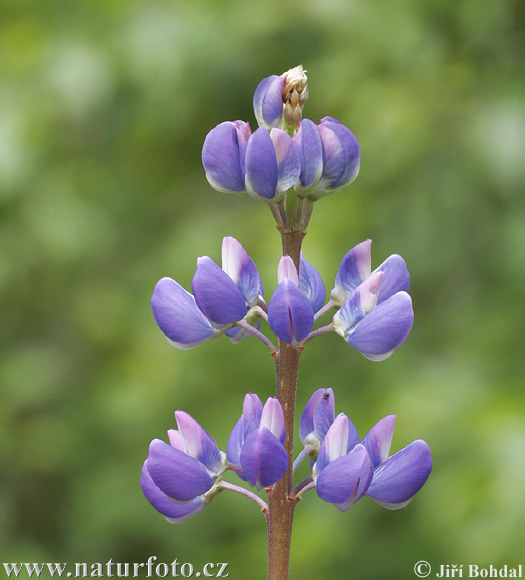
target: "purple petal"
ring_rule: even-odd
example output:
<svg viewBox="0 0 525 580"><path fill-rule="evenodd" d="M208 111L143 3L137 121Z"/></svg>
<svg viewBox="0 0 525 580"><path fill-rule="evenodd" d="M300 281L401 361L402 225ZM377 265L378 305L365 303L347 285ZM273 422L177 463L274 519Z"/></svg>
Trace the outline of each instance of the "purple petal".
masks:
<svg viewBox="0 0 525 580"><path fill-rule="evenodd" d="M299 279L295 265L291 257L285 254L280 260L278 267L278 285L285 280L289 280L299 287Z"/></svg>
<svg viewBox="0 0 525 580"><path fill-rule="evenodd" d="M383 271L384 275L378 299L378 304L384 301L400 291L408 292L410 287L410 276L405 262L403 258L397 254L393 254L382 263L374 272Z"/></svg>
<svg viewBox="0 0 525 580"><path fill-rule="evenodd" d="M244 397L243 409L244 439L246 439L251 432L258 429L260 424L263 409L263 405L259 397L253 393L249 393Z"/></svg>
<svg viewBox="0 0 525 580"><path fill-rule="evenodd" d="M430 450L425 441L417 440L392 456L375 471L372 482L366 494L382 505L391 509L402 507L418 492L427 480L431 472L433 464Z"/></svg>
<svg viewBox="0 0 525 580"><path fill-rule="evenodd" d="M367 491L372 480L373 476L374 470L370 456L366 453L365 459L362 467L360 480L357 488L354 502L359 500ZM355 446L354 450L364 447L360 444Z"/></svg>
<svg viewBox="0 0 525 580"><path fill-rule="evenodd" d="M206 172L206 176L209 182L216 190L228 193L245 191L244 175L241 170L241 151L245 146L244 139L245 131L238 129L234 122L223 122L209 132L204 143L202 153L202 162Z"/></svg>
<svg viewBox="0 0 525 580"><path fill-rule="evenodd" d="M347 450L350 451L360 442L360 438L357 430L355 426L349 418L348 421L348 443Z"/></svg>
<svg viewBox="0 0 525 580"><path fill-rule="evenodd" d="M402 344L411 330L413 322L413 313L411 297L406 292L399 292L376 307L358 323L347 339L350 345L360 351L371 360L383 360Z"/></svg>
<svg viewBox="0 0 525 580"><path fill-rule="evenodd" d="M317 476L332 462L348 453L349 430L350 426L348 418L344 413L340 413L335 419L326 434L320 448L316 466Z"/></svg>
<svg viewBox="0 0 525 580"><path fill-rule="evenodd" d="M247 143L245 164L246 170L245 182L248 193L256 199L261 198L268 200L275 198L278 181L278 166L275 151L269 131L264 127L259 127L252 135Z"/></svg>
<svg viewBox="0 0 525 580"><path fill-rule="evenodd" d="M306 438L309 434L314 433L321 444L335 417L335 399L331 388L321 388L314 392L304 409L300 419L299 432L301 441L304 443Z"/></svg>
<svg viewBox="0 0 525 580"><path fill-rule="evenodd" d="M383 272L377 272L368 278L352 292L338 312L333 316L334 324L334 329L345 338L351 333L353 328L376 306L377 300L382 282Z"/></svg>
<svg viewBox="0 0 525 580"><path fill-rule="evenodd" d="M324 151L324 167L319 186L324 190L337 190L354 180L358 173L360 160L360 148L357 140L351 131L342 124L330 121L320 123L318 129L323 143Z"/></svg>
<svg viewBox="0 0 525 580"><path fill-rule="evenodd" d="M248 437L243 446L241 454L241 465L246 479L259 490L272 485L278 481L285 473L288 467L288 456L281 442L266 428L261 428L251 433Z"/></svg>
<svg viewBox="0 0 525 580"><path fill-rule="evenodd" d="M156 486L169 497L177 501L184 502L191 500L207 492L214 485L214 479L200 462L179 450L156 438L150 445L147 463L148 471Z"/></svg>
<svg viewBox="0 0 525 580"><path fill-rule="evenodd" d="M240 467L240 455L242 447L244 443L244 430L243 417L241 416L234 427L229 437L227 445L227 453L228 461L234 465Z"/></svg>
<svg viewBox="0 0 525 580"><path fill-rule="evenodd" d="M396 415L389 415L377 422L364 437L362 443L371 458L374 469L386 461L389 454L396 419Z"/></svg>
<svg viewBox="0 0 525 580"><path fill-rule="evenodd" d="M294 283L286 279L277 287L272 297L268 306L268 322L271 328L279 339L295 347L300 342L306 338L312 329L314 321L314 317L311 305L307 297Z"/></svg>
<svg viewBox="0 0 525 580"><path fill-rule="evenodd" d="M301 164L300 182L303 188L315 187L320 179L323 169L323 146L321 138L316 125L310 119L303 119L295 136L295 140L297 144L300 156Z"/></svg>
<svg viewBox="0 0 525 580"><path fill-rule="evenodd" d="M359 444L348 454L338 458L325 467L317 478L316 485L316 489L320 498L327 502L334 503L341 511L345 511L357 500L358 487L363 474L365 483L361 487L366 488L366 480L369 480L369 465L367 465L368 456L365 449Z"/></svg>
<svg viewBox="0 0 525 580"><path fill-rule="evenodd" d="M278 176L277 191L281 194L290 188L298 181L301 170L301 163L298 150L294 141L286 132L280 129L275 128L271 130L270 135L274 146L278 167Z"/></svg>
<svg viewBox="0 0 525 580"><path fill-rule="evenodd" d="M319 273L310 263L305 260L301 253L299 280L299 287L307 296L312 306L314 313L318 311L323 307L326 293L324 283Z"/></svg>
<svg viewBox="0 0 525 580"><path fill-rule="evenodd" d="M343 258L340 264L336 278L334 292L340 289L344 296L348 296L366 279L370 276L371 270L371 246L372 240L367 239L350 250Z"/></svg>
<svg viewBox="0 0 525 580"><path fill-rule="evenodd" d="M245 163L246 151L247 143L251 135L251 129L249 123L242 121L235 121L234 124L236 128L238 136L239 147L240 163L241 173L244 181L245 173Z"/></svg>
<svg viewBox="0 0 525 580"><path fill-rule="evenodd" d="M234 237L224 237L222 245L222 268L238 287L244 298L247 306L250 307L256 304L259 295L264 297L264 293L261 279L254 262L240 243Z"/></svg>
<svg viewBox="0 0 525 580"><path fill-rule="evenodd" d="M175 415L180 434L183 440L186 453L199 461L211 472L217 475L220 474L222 463L222 457L215 441L202 427L197 421L186 412L178 410Z"/></svg>
<svg viewBox="0 0 525 580"><path fill-rule="evenodd" d="M284 445L286 434L285 422L282 408L278 398L268 398L268 399L263 408L260 424L260 428L266 428Z"/></svg>
<svg viewBox="0 0 525 580"><path fill-rule="evenodd" d="M174 429L169 429L167 432L170 443L171 446L181 451L186 452L184 441L181 434L178 430Z"/></svg>
<svg viewBox="0 0 525 580"><path fill-rule="evenodd" d="M151 477L147 468L147 460L143 465L140 482L141 487L144 494L152 506L172 523L181 523L204 508L204 497L200 496L188 502L180 504L172 501L156 486Z"/></svg>
<svg viewBox="0 0 525 580"><path fill-rule="evenodd" d="M314 419L317 408L322 401L328 389L320 388L313 393L302 412L299 425L299 432L300 438L303 443L308 435L314 431ZM328 401L333 398L328 392Z"/></svg>
<svg viewBox="0 0 525 580"><path fill-rule="evenodd" d="M255 116L259 125L263 125L269 127L276 127L280 124L283 108L283 93L286 83L286 78L281 76L271 75L260 82L255 92L253 100L253 104Z"/></svg>
<svg viewBox="0 0 525 580"><path fill-rule="evenodd" d="M166 277L157 282L151 301L152 310L157 324L174 346L184 349L191 348L213 337L215 330L198 307L193 296L172 279Z"/></svg>
<svg viewBox="0 0 525 580"><path fill-rule="evenodd" d="M196 270L192 282L192 289L198 306L211 322L220 325L226 325L240 320L245 316L247 311L244 297L235 283L211 258L206 256L198 258Z"/></svg>

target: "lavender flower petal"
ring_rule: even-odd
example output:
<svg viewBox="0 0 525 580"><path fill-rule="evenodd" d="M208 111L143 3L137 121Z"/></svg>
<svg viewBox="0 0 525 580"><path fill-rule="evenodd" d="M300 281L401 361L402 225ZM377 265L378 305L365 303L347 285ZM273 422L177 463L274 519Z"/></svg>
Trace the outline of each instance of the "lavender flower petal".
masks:
<svg viewBox="0 0 525 580"><path fill-rule="evenodd" d="M301 170L301 163L298 150L294 141L286 132L280 129L275 128L271 130L270 135L274 146L278 167L278 176L277 191L281 194L290 188L298 181Z"/></svg>
<svg viewBox="0 0 525 580"><path fill-rule="evenodd" d="M378 298L378 304L384 301L400 291L408 292L410 287L410 276L404 259L397 254L393 254L386 259L373 273L380 271L384 272L383 280Z"/></svg>
<svg viewBox="0 0 525 580"><path fill-rule="evenodd" d="M301 162L301 170L299 178L300 184L305 189L316 187L321 177L323 170L323 162L324 156L322 140L317 127L310 119L303 119L297 132L294 138L298 148ZM297 193L300 194L300 188Z"/></svg>
<svg viewBox="0 0 525 580"><path fill-rule="evenodd" d="M265 428L269 430L281 443L283 446L285 441L286 431L283 411L280 403L277 398L268 398L268 399L263 408L260 421L260 429Z"/></svg>
<svg viewBox="0 0 525 580"><path fill-rule="evenodd" d="M431 472L433 464L429 447L424 440L417 440L392 456L375 471L372 481L367 491L367 495L385 507L392 509L397 509L404 506L421 488L427 480Z"/></svg>
<svg viewBox="0 0 525 580"><path fill-rule="evenodd" d="M333 317L335 331L345 338L347 338L354 328L376 305L382 281L383 272L378 272L368 278L352 292L338 312Z"/></svg>
<svg viewBox="0 0 525 580"><path fill-rule="evenodd" d="M174 346L183 349L192 348L214 336L215 330L198 307L193 296L172 279L166 277L157 282L151 301L152 310L157 324Z"/></svg>
<svg viewBox="0 0 525 580"><path fill-rule="evenodd" d="M204 497L200 496L186 503L176 503L170 500L155 484L149 473L146 460L143 466L141 475L140 484L144 494L152 506L168 520L172 523L182 523L193 515L204 509Z"/></svg>
<svg viewBox="0 0 525 580"><path fill-rule="evenodd" d="M243 403L243 409L244 439L245 441L251 432L258 429L261 421L261 417L263 409L263 405L258 395L249 392L245 397Z"/></svg>
<svg viewBox="0 0 525 580"><path fill-rule="evenodd" d="M206 256L198 258L196 270L192 282L192 289L198 306L210 321L218 325L226 325L240 320L245 316L247 311L244 297L235 283L211 258Z"/></svg>
<svg viewBox="0 0 525 580"><path fill-rule="evenodd" d="M267 429L263 427L250 433L243 446L241 454L241 465L246 479L259 490L272 485L278 481L285 473L288 467L288 456L281 442Z"/></svg>
<svg viewBox="0 0 525 580"><path fill-rule="evenodd" d="M227 193L236 193L245 191L244 173L241 169L241 155L246 145L246 129L247 125L241 122L223 122L209 132L205 140L202 151L202 162L210 185L216 190Z"/></svg>
<svg viewBox="0 0 525 580"><path fill-rule="evenodd" d="M307 297L294 283L285 278L277 288L272 297L268 306L268 322L273 331L279 339L295 347L300 342L306 338L312 329L314 321L314 317L311 305Z"/></svg>
<svg viewBox="0 0 525 580"><path fill-rule="evenodd" d="M178 410L175 415L180 434L183 440L186 453L199 461L212 473L219 475L223 462L223 458L214 439L207 433L197 421L186 412Z"/></svg>
<svg viewBox="0 0 525 580"><path fill-rule="evenodd" d="M308 262L304 258L301 252L300 264L299 283L299 287L307 296L310 302L314 313L320 310L324 304L326 293L324 283L318 271Z"/></svg>
<svg viewBox="0 0 525 580"><path fill-rule="evenodd" d="M348 447L350 423L348 418L344 413L340 413L335 419L326 434L320 448L316 466L316 472L318 477L326 467L337 459L347 454L349 450Z"/></svg>
<svg viewBox="0 0 525 580"><path fill-rule="evenodd" d="M156 486L163 492L175 501L184 502L189 501L207 492L214 485L214 479L200 462L181 451L169 445L158 439L154 439L150 445L147 463L148 472Z"/></svg>
<svg viewBox="0 0 525 580"><path fill-rule="evenodd" d="M244 298L245 302L248 307L252 307L257 303L259 294L262 298L264 295L262 281L255 264L241 244L234 237L224 237L222 245L222 268L238 287Z"/></svg>
<svg viewBox="0 0 525 580"><path fill-rule="evenodd" d="M318 477L316 483L316 489L319 496L325 501L332 503L342 511L347 511L354 502L362 496L368 487L368 484L371 478L370 467L370 461L367 453L363 446L357 445L351 452L336 459L324 468Z"/></svg>
<svg viewBox="0 0 525 580"><path fill-rule="evenodd" d="M325 157L323 173L319 185L320 189L333 191L339 189L348 184L356 178L359 171L360 157L360 150L358 141L349 129L332 118L320 120L318 129L323 143Z"/></svg>
<svg viewBox="0 0 525 580"><path fill-rule="evenodd" d="M370 276L371 270L371 246L372 240L368 239L354 247L344 256L340 264L336 278L333 293L340 291L344 297L348 296L366 279Z"/></svg>
<svg viewBox="0 0 525 580"><path fill-rule="evenodd" d="M362 443L371 458L374 469L386 461L389 454L396 419L396 415L389 415L377 422L363 438Z"/></svg>
<svg viewBox="0 0 525 580"><path fill-rule="evenodd" d="M304 445L308 435L313 434L321 444L325 436L335 417L335 401L332 388L321 388L316 390L309 400L303 411L300 419L299 430L300 438Z"/></svg>
<svg viewBox="0 0 525 580"><path fill-rule="evenodd" d="M349 344L361 352L365 357L375 361L383 360L402 344L411 330L413 322L413 313L411 297L405 292L399 292L377 306L355 326L354 330L348 335L347 340Z"/></svg>
<svg viewBox="0 0 525 580"><path fill-rule="evenodd" d="M257 199L271 200L275 197L278 183L278 166L274 146L268 130L264 127L260 127L251 135L246 148L245 168L246 172L245 179L246 189L251 196Z"/></svg>
<svg viewBox="0 0 525 580"><path fill-rule="evenodd" d="M232 430L227 443L227 453L228 461L235 466L240 467L240 457L242 446L244 443L244 424L243 417L241 416Z"/></svg>
<svg viewBox="0 0 525 580"><path fill-rule="evenodd" d="M274 75L271 75L260 82L255 92L253 100L253 105L255 116L259 125L262 125L270 128L279 126L283 110L283 93L286 83L286 77Z"/></svg>

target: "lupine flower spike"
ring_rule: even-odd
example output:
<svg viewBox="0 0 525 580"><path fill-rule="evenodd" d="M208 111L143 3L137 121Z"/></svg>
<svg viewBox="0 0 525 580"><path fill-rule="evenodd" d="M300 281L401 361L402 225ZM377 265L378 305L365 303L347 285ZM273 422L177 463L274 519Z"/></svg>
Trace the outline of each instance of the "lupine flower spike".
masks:
<svg viewBox="0 0 525 580"><path fill-rule="evenodd" d="M204 509L221 490L233 491L255 501L266 518L268 533L268 578L287 580L293 512L302 495L315 488L318 496L344 513L366 495L389 510L405 507L426 482L434 466L428 444L420 438L389 456L396 417L390 414L376 423L362 440L346 413L336 415L333 388L319 388L312 394L299 419L299 435L303 448L292 463L294 434L289 431L294 424L299 358L310 341L333 330L371 361L383 361L404 343L413 325L414 315L410 294L410 276L404 259L394 253L373 271L371 264L371 240L367 239L348 251L341 262L327 303L324 280L314 266L306 261L300 248L316 201L354 182L360 170L360 145L353 132L337 119L328 115L315 122L302 116L308 92L306 71L300 66L262 80L256 88L252 103L257 126L241 120L221 122L207 134L201 152L207 182L219 192L245 195L268 204L280 232L283 251L277 270L277 287L266 304L261 277L251 257L233 236L222 239L221 266L209 256L198 257L190 292L168 276L158 282L150 300L155 320L171 344L179 349L190 349L224 334L235 344L252 335L268 346L276 366L277 397L269 397L264 405L255 392L244 396L242 414L230 432L225 453L195 419L183 411L176 411L177 429L168 430L169 443L156 438L151 442L140 480L145 497L169 522L180 523ZM308 457L311 471L300 483L292 483L298 467ZM226 480L226 471L233 471L245 484L237 485ZM315 323L336 309L328 324L314 328ZM266 322L277 338L277 345L263 333ZM266 492L268 503L261 497Z"/></svg>

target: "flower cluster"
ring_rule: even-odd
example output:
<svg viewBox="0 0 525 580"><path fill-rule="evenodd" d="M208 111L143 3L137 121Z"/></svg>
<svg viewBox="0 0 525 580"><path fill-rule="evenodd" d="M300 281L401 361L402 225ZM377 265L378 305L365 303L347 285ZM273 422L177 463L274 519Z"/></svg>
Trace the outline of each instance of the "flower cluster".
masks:
<svg viewBox="0 0 525 580"><path fill-rule="evenodd" d="M318 125L308 119L301 120L301 109L307 94L305 73L300 66L279 77L274 75L263 80L259 85L254 96L254 111L259 127L252 133L249 124L243 121L223 122L209 132L205 140L202 152L202 160L209 183L218 191L229 193L247 193L254 198L272 202L280 201L287 190L293 187L299 197L305 197L314 201L325 195L335 192L352 182L357 176L360 163L360 150L358 141L350 130L333 117L326 117L320 120ZM289 134L281 127L286 127L293 132Z"/></svg>
<svg viewBox="0 0 525 580"><path fill-rule="evenodd" d="M315 461L313 468L313 477L319 497L325 501L333 504L342 511L346 511L360 498L367 495L386 508L397 509L404 507L421 488L429 477L433 465L430 450L426 442L418 439L390 457L389 453L396 419L395 415L390 415L377 422L361 441L355 426L343 412L335 418L335 404L332 389L318 389L311 397L302 414L300 421L300 436L307 452Z"/></svg>
<svg viewBox="0 0 525 580"><path fill-rule="evenodd" d="M178 430L168 430L169 444L157 439L150 444L148 457L143 467L141 481L143 492L155 509L173 523L180 523L204 509L222 489L240 490L223 482L223 475L228 470L234 470L240 478L260 490L270 491L271 487L283 477L288 467L288 458L284 446L286 431L282 408L277 398L269 398L264 405L256 394L250 393L245 396L242 415L232 430L227 445L227 455L219 449L214 439L189 415L182 411L175 411ZM360 498L367 495L386 508L397 509L404 507L426 482L432 469L432 459L428 445L423 440L416 440L390 457L389 453L396 417L392 414L380 420L361 440L354 425L344 413L335 416L334 394L331 388L321 388L314 393L301 413L299 434L305 450L298 460L308 455L313 466L312 478L319 497L345 512Z"/></svg>
<svg viewBox="0 0 525 580"><path fill-rule="evenodd" d="M265 300L262 279L252 258L234 237L223 238L221 267L209 256L198 257L190 292L168 276L158 282L150 300L155 320L171 344L180 349L190 349L224 334L235 344L254 336L269 347L276 366L277 397L263 402L254 392L245 395L241 415L230 433L225 453L195 419L181 410L174 412L178 428L168 430L169 443L156 439L152 441L142 471L141 488L152 506L172 523L182 522L205 508L220 491L235 491L259 504L268 524L268 578L287 578L293 511L302 495L315 487L318 497L345 512L365 494L389 510L404 507L427 481L434 463L427 442L418 439L391 456L390 451L396 417L390 414L376 423L361 440L354 424L343 412L336 416L333 389L318 389L310 398L300 417L299 434L303 448L293 463L293 432L299 357L308 342L332 330L371 361L383 361L405 342L415 318L409 293L410 277L405 261L395 253L372 271L371 240L367 239L349 250L341 260L329 298L320 272L304 258L301 246L315 202L326 195L337 191L357 178L360 164L360 145L351 131L332 116L323 117L317 124L301 115L308 95L306 72L299 66L280 76L273 75L261 81L252 100L258 127L253 133L248 122L239 120L222 122L207 134L201 153L207 180L218 192L245 194L267 202L281 235L283 254L277 266L277 284L269 300ZM304 459L310 460L311 472L294 487L293 474ZM230 470L256 491L224 480ZM266 323L278 339L277 346L264 333ZM263 489L271 499L266 503L261 497ZM315 326L326 315L329 324Z"/></svg>
<svg viewBox="0 0 525 580"><path fill-rule="evenodd" d="M178 348L188 349L224 333L235 343L250 335L263 319L267 319L270 328L281 341L296 347L309 339L315 320L331 309L338 309L328 330L334 330L366 357L375 361L384 360L403 343L411 329L413 321L412 301L408 293L410 278L405 262L399 255L392 255L371 273L371 239L360 243L345 255L339 268L329 302L325 305L325 286L319 272L301 256L299 274L291 258L287 256L281 258L278 268L278 285L268 304L264 301L263 285L254 262L236 239L227 236L222 242L222 269L209 257L199 257L192 283L193 296L170 277L159 280L152 297L152 308L156 321L171 343Z"/></svg>
<svg viewBox="0 0 525 580"><path fill-rule="evenodd" d="M277 398L269 398L264 406L258 396L250 393L245 396L242 415L232 431L227 446L227 455L219 450L216 442L195 419L181 410L174 412L179 430L168 430L169 444L157 439L151 441L148 457L142 469L141 486L144 494L153 507L172 523L180 523L204 509L218 493L225 488L222 477L227 469L234 470L243 479L259 490L270 487L282 478L288 467L288 457L284 447L286 432L282 408Z"/></svg>

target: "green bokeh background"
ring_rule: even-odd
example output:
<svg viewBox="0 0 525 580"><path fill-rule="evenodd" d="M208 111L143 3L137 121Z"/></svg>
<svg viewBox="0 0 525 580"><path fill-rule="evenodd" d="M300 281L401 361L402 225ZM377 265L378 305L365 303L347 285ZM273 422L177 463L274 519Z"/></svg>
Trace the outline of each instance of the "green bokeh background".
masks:
<svg viewBox="0 0 525 580"><path fill-rule="evenodd" d="M315 388L328 385L335 389L337 410L349 414L362 435L384 414L398 414L393 451L420 437L430 443L435 468L424 490L403 510L390 512L366 498L342 514L310 492L296 508L291 579L411 579L417 560L438 564L525 565L525 367L523 353L525 317L525 147L524 4L516 0L315 0L291 1L33 0L5 1L0 5L0 456L0 562L145 562L153 554L162 562L229 562L230 579L265 578L267 529L256 505L234 494L221 493L205 511L179 527L168 524L145 500L137 482L150 440L174 426L173 410L185 409L204 425L223 449L247 391L256 391L264 400L274 393L273 363L263 344L249 339L234 347L225 337L184 353L170 347L154 323L148 301L157 279L169 274L189 289L197 255L208 255L219 261L222 236L236 236L256 261L269 297L275 287L280 241L266 204L213 191L199 163L205 133L222 120L244 119L256 126L250 101L259 80L302 63L308 71L310 95L304 114L313 119L332 114L353 130L362 145L361 173L354 185L317 203L303 249L330 287L342 255L365 237L373 238L373 265L395 252L406 258L411 274L416 324L405 345L384 363L371 363L333 334L309 343L302 357L297 405L302 408Z"/></svg>

